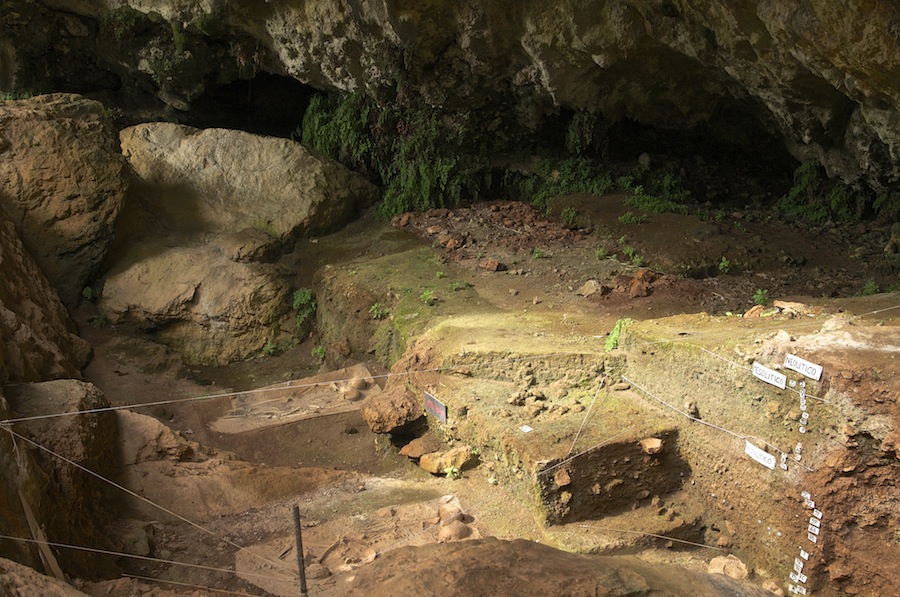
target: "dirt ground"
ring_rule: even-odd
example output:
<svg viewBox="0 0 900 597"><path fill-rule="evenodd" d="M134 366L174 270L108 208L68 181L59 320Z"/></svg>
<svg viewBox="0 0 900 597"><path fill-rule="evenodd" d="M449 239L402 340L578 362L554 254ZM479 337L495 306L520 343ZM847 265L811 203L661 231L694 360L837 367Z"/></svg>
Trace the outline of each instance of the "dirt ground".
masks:
<svg viewBox="0 0 900 597"><path fill-rule="evenodd" d="M734 550L734 533L725 532L727 516L711 515L706 502L692 498L686 476L673 491L647 467L647 496L623 501L610 518L578 516L552 527L528 496L534 487L522 462L508 462L502 447L482 456L479 467L461 471L458 480L432 475L398 452L400 439L371 433L355 403L342 403L342 411L281 422L275 412L257 428L237 430L215 425L244 403L230 394L303 379L362 364L376 378L391 366L365 351L340 356L330 349L323 363L310 352L327 338L315 334L292 350L223 368L189 367L167 348L112 327L91 327L92 306L85 306L76 314L82 334L95 349L85 377L100 388L113 405L146 404L128 430L146 456L122 462L122 481L137 485L183 519L128 499L120 527L111 530L124 550L146 559L118 559L124 578L80 585L90 595L207 595L217 588L249 595L296 595L292 505L300 505L311 595L343 596L359 571L398 547L428 545L443 540L439 511L450 500L466 512L466 536L533 540L590 553L637 554L646 561L673 563L692 571L705 571L711 558ZM522 203L498 202L404 216L379 224L369 215L332 236L304 240L287 260L297 273L296 286L312 286L315 272L328 263L371 285L382 279L368 264L410 251L431 250L420 279L382 292L391 317L401 317L401 295L432 289L436 304L410 312L410 340L421 334L437 365L450 354L489 381L472 400L470 421L499 420L515 432L521 425L558 424L560 433L547 440L564 457L574 428L591 404L591 393L616 383L613 361L604 372L580 377L581 362L563 356L571 351L603 356L603 343L615 320L627 317L670 331L673 338L696 334L710 339L712 350L735 350L726 339L759 337L796 324L796 334L817 332L828 314L864 314L896 331L898 293L855 298L870 279L883 287L897 283L898 263L882 253L888 230L789 227L756 210L735 209L704 220L692 215L650 214L644 224L622 224L618 218L628 210L618 194L598 199L579 195L556 198L545 215ZM828 362L838 372L829 384L854 396L855 408L897 430L896 335L888 334L849 361L840 341L829 346ZM891 594L878 565L867 567L868 585L849 568L867 566L852 547L887 537L897 517L880 511L868 526L878 532L842 531L847 541L829 546L833 570L820 566L817 586L822 594ZM518 381L508 359L557 352L546 387L568 383L579 388L553 409L528 418L505 398ZM818 307L816 319L737 318L752 307L758 288L774 298ZM586 431L577 447L589 447L629 424L620 404L595 407L611 417L607 428ZM885 488L897 480L897 463L885 460L858 466ZM677 428L659 412L627 438L631 440ZM630 460L643 455L610 451L596 456L617 461L608 474L631 474ZM343 321L344 328L370 324L371 293L355 305L359 319ZM769 580L786 590L788 578L777 570L756 570L751 579L758 586ZM464 428L433 426L444 441L472 442ZM465 396L466 378L428 379L428 383L458 385L454 391ZM746 542L739 545L748 558L766 562ZM896 555L896 545L874 553L880 558ZM561 214L567 207L576 215L565 225ZM206 568L173 565L170 560L193 563ZM491 405L490 388L497 388L497 405ZM632 389L625 402L643 399ZM569 483L556 479L553 491ZM821 479L823 491L835 479ZM760 551L771 548L758 538Z"/></svg>

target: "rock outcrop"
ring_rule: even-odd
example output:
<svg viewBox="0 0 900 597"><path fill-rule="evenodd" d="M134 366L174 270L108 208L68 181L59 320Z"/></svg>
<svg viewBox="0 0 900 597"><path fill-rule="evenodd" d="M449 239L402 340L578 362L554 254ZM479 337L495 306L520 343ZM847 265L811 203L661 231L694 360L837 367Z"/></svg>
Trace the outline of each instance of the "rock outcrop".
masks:
<svg viewBox="0 0 900 597"><path fill-rule="evenodd" d="M122 499L108 484L78 468L82 467L108 479L117 469L116 439L117 429L115 415L109 411L68 416L34 419L16 425L17 432L30 436L34 446L18 439L21 448L27 448L37 455L48 481L34 514L44 527L50 541L106 548L111 548L102 525L110 519L109 498ZM23 417L36 417L104 408L110 405L94 385L75 380L56 380L45 382L19 385L7 391L10 408ZM61 549L57 556L60 565L67 573L85 578L93 578L115 571L111 561L95 554Z"/></svg>
<svg viewBox="0 0 900 597"><path fill-rule="evenodd" d="M286 75L321 89L385 89L400 80L434 106L512 110L523 127L532 127L561 107L601 114L609 122L628 120L676 130L691 129L746 146L757 145L770 135L783 141L799 160L819 159L832 175L864 180L883 191L900 177L900 62L900 7L888 0L851 4L820 0L792 3L710 0L623 0L561 1L549 3L436 1L424 4L327 0L311 4L274 0L261 4L253 0L209 4L167 0L148 4L131 0L110 11L80 0L56 0L52 10L31 4L5 23L2 37L15 41L4 51L7 84L24 88L53 76L101 91L115 92L117 84L132 94L147 88L172 109L187 110L204 89L204 80L247 78L260 71ZM79 65L74 56L91 55Z"/></svg>
<svg viewBox="0 0 900 597"><path fill-rule="evenodd" d="M0 204L18 228L23 242L66 304L75 305L81 298L83 289L97 274L112 236L114 223L125 194L124 164L110 119L101 103L72 94L51 94L20 101L0 101Z"/></svg>
<svg viewBox="0 0 900 597"><path fill-rule="evenodd" d="M121 133L123 151L137 178L118 227L122 257L107 275L100 307L114 323L125 322L155 332L160 340L180 352L189 363L223 364L259 354L268 343L284 346L296 341L298 329L294 316L286 269L272 263L299 236L336 229L376 199L377 188L341 165L289 140L219 129L202 130L166 123L151 123L128 128Z"/></svg>
<svg viewBox="0 0 900 597"><path fill-rule="evenodd" d="M289 288L284 281L284 272L274 265L231 261L214 243L191 247L166 247L147 242L137 251L147 256L131 259L127 257L108 274L100 306L113 323L129 323L148 330L156 330L159 339L180 353L188 362L222 364L259 354L267 342L274 341L293 324L290 315L291 302Z"/></svg>
<svg viewBox="0 0 900 597"><path fill-rule="evenodd" d="M8 597L26 597L37 595L44 597L87 597L87 595L63 582L41 574L30 568L7 559L0 558L0 593Z"/></svg>
<svg viewBox="0 0 900 597"><path fill-rule="evenodd" d="M80 376L80 369L85 365L90 353L90 346L75 334L75 327L56 293L20 241L14 225L0 208L0 339L0 382L12 381L21 382Z"/></svg>

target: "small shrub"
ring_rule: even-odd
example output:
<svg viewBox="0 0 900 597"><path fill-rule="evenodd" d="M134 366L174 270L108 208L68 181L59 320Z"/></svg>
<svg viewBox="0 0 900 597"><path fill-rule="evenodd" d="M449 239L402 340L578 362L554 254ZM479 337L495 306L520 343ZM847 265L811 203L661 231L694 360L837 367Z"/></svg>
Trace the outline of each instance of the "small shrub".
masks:
<svg viewBox="0 0 900 597"><path fill-rule="evenodd" d="M92 326L99 329L100 328L106 327L109 323L107 316L103 313L100 313L90 319L90 322Z"/></svg>
<svg viewBox="0 0 900 597"><path fill-rule="evenodd" d="M430 305L434 304L437 300L432 289L424 289L420 295L419 300L426 305Z"/></svg>
<svg viewBox="0 0 900 597"><path fill-rule="evenodd" d="M298 327L302 326L309 316L315 313L317 305L310 288L301 288L293 293L292 307L296 313L296 322Z"/></svg>
<svg viewBox="0 0 900 597"><path fill-rule="evenodd" d="M385 318L389 313L386 307L385 307L380 303L376 301L369 309L369 313L372 319L376 320L380 320Z"/></svg>
<svg viewBox="0 0 900 597"><path fill-rule="evenodd" d="M768 289L757 289L752 298L755 305L768 306L771 302Z"/></svg>
<svg viewBox="0 0 900 597"><path fill-rule="evenodd" d="M451 466L444 469L444 473L447 478L452 480L460 478L460 474L459 467Z"/></svg>
<svg viewBox="0 0 900 597"><path fill-rule="evenodd" d="M646 214L639 215L639 216L630 211L629 210L618 218L619 222L626 225L638 224L642 224L647 222L648 218Z"/></svg>
<svg viewBox="0 0 900 597"><path fill-rule="evenodd" d="M572 206L567 206L562 210L561 215L561 220L563 224L570 227L574 226L577 215L576 211Z"/></svg>
<svg viewBox="0 0 900 597"><path fill-rule="evenodd" d="M861 296L869 296L877 294L880 292L880 287L878 283L874 280L869 279L864 285L861 291Z"/></svg>
<svg viewBox="0 0 900 597"><path fill-rule="evenodd" d="M633 323L631 317L630 318L618 319L606 340L605 347L606 352L610 352L618 347L621 334L624 328Z"/></svg>
<svg viewBox="0 0 900 597"><path fill-rule="evenodd" d="M474 285L466 281L458 282L460 281L455 281L448 284L449 291L456 291L464 289L470 288Z"/></svg>
<svg viewBox="0 0 900 597"><path fill-rule="evenodd" d="M87 302L91 302L95 299L95 294L94 289L90 286L85 286L82 291L81 295L83 299Z"/></svg>
<svg viewBox="0 0 900 597"><path fill-rule="evenodd" d="M442 271L438 271L435 273L435 277L439 279L443 278L445 277L445 273Z"/></svg>
<svg viewBox="0 0 900 597"><path fill-rule="evenodd" d="M599 247L595 249L594 254L596 259L600 260L604 259L608 257L608 253L606 249L602 247Z"/></svg>
<svg viewBox="0 0 900 597"><path fill-rule="evenodd" d="M324 361L325 356L326 352L325 347L320 344L311 350L311 356L312 356L319 361Z"/></svg>
<svg viewBox="0 0 900 597"><path fill-rule="evenodd" d="M537 259L541 259L546 257L547 255L545 253L543 249L536 247L532 249L532 258Z"/></svg>
<svg viewBox="0 0 900 597"><path fill-rule="evenodd" d="M262 350L267 356L271 356L275 354L277 350L277 344L271 342L267 342L264 346Z"/></svg>
<svg viewBox="0 0 900 597"><path fill-rule="evenodd" d="M731 262L723 255L718 265L718 268L721 273L726 274L730 271L731 267Z"/></svg>

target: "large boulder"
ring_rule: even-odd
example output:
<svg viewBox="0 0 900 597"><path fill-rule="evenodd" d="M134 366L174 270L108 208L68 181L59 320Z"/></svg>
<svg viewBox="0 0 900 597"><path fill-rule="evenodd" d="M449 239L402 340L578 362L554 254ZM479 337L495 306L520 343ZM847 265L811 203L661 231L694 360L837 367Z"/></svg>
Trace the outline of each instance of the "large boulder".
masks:
<svg viewBox="0 0 900 597"><path fill-rule="evenodd" d="M156 330L159 339L179 352L186 361L194 363L222 364L260 354L266 343L277 341L280 335L296 328L290 315L291 301L289 288L282 278L282 272L275 265L234 261L213 243L191 247L167 247L145 244L133 250L110 272L106 281L100 307L113 323L130 323L142 328Z"/></svg>
<svg viewBox="0 0 900 597"><path fill-rule="evenodd" d="M359 175L293 141L224 129L200 129L169 123L147 123L125 129L120 134L123 153L142 183L146 208L177 229L206 232L235 233L249 228L263 231L281 241L306 233L333 230L344 224L362 207L372 203L378 197L376 188Z"/></svg>
<svg viewBox="0 0 900 597"><path fill-rule="evenodd" d="M86 284L96 276L112 236L114 223L123 200L126 187L124 164L112 124L102 104L73 94L50 94L26 100L0 101L0 205L10 216L21 233L23 242L66 304L76 305Z"/></svg>
<svg viewBox="0 0 900 597"><path fill-rule="evenodd" d="M80 376L80 370L86 363L90 355L90 346L76 335L75 327L56 293L23 246L14 226L0 208L0 339L0 382L13 381L21 382Z"/></svg>

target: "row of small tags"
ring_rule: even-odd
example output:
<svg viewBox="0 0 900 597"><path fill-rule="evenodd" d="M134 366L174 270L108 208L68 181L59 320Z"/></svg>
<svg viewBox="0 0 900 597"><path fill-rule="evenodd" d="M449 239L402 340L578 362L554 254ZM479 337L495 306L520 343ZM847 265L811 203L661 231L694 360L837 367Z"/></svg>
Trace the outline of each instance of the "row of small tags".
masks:
<svg viewBox="0 0 900 597"><path fill-rule="evenodd" d="M792 594L807 595L808 591L807 587L808 577L803 570L810 557L811 553L819 543L823 512L818 509L809 492L804 491L800 493L804 501L804 507L812 512L807 521L807 540L813 544L808 552L802 545L799 549L799 557L795 557L794 561L793 570L789 575L790 584L788 586L788 592Z"/></svg>

